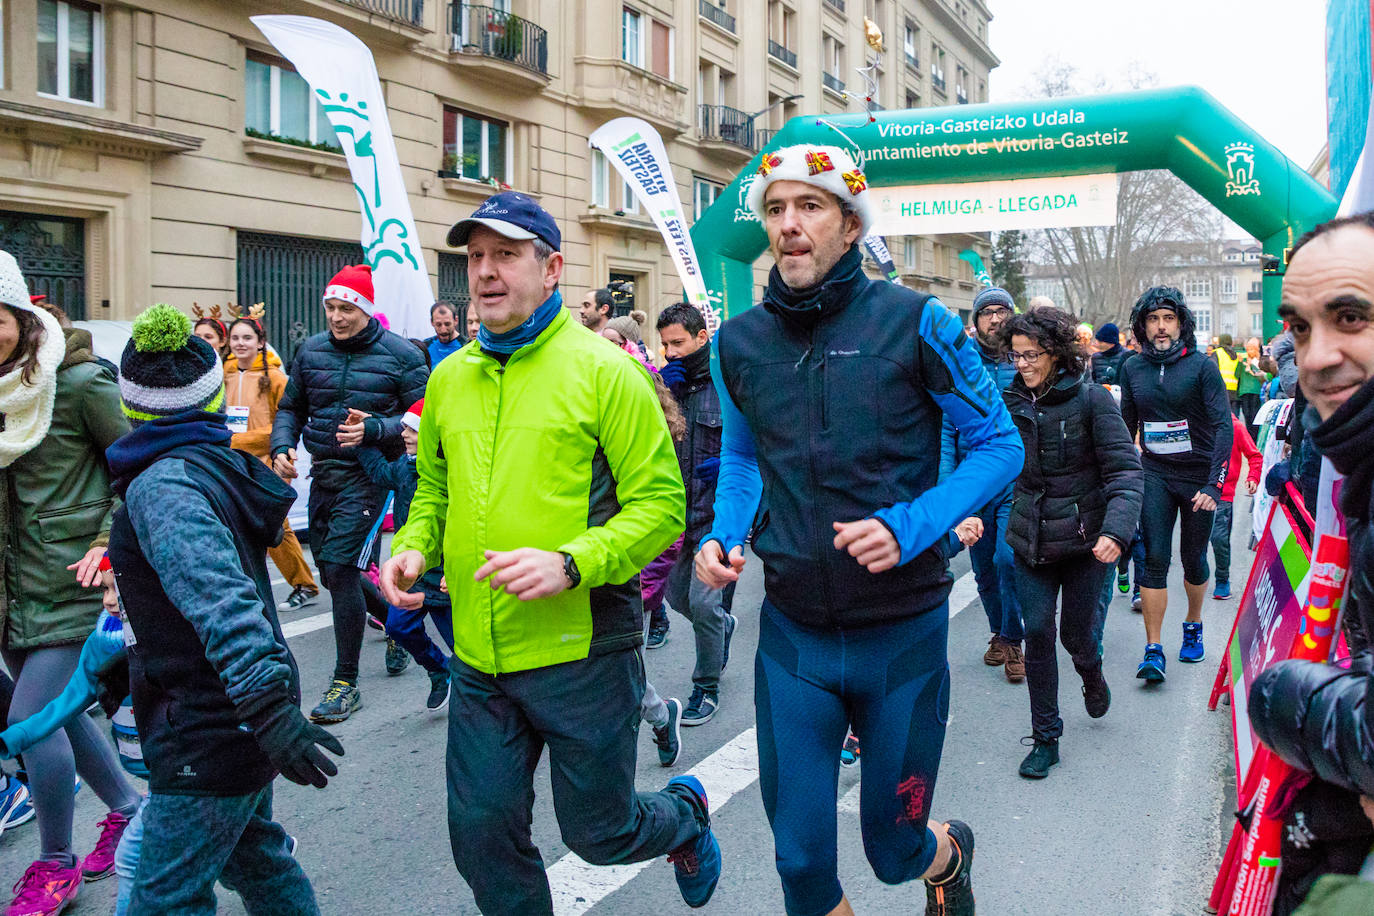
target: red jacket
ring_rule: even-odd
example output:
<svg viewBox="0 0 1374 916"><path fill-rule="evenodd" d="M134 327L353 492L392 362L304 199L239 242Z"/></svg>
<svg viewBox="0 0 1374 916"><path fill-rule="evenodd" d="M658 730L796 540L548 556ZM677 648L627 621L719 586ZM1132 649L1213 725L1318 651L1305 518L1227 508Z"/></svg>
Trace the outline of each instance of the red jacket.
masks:
<svg viewBox="0 0 1374 916"><path fill-rule="evenodd" d="M1258 486L1261 474L1263 457L1253 441L1243 421L1232 414L1233 444L1228 470L1228 474L1223 489L1221 498L1222 502L1233 502L1239 475L1241 453L1244 452L1248 469L1247 478Z"/></svg>

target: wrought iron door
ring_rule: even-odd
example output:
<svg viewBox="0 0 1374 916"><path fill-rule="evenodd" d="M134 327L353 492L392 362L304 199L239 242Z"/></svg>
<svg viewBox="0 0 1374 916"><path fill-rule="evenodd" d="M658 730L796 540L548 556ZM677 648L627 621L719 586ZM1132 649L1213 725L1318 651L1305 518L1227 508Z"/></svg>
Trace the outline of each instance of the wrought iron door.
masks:
<svg viewBox="0 0 1374 916"><path fill-rule="evenodd" d="M63 309L72 319L79 320L87 317L86 292L85 226L81 219L0 210L0 247L15 256L25 277L32 295L43 295Z"/></svg>
<svg viewBox="0 0 1374 916"><path fill-rule="evenodd" d="M326 240L240 231L237 235L237 293L239 303L245 307L256 302L265 302L268 338L285 360L289 360L300 343L310 336L326 329L321 296L329 280L344 266L365 263L360 245Z"/></svg>

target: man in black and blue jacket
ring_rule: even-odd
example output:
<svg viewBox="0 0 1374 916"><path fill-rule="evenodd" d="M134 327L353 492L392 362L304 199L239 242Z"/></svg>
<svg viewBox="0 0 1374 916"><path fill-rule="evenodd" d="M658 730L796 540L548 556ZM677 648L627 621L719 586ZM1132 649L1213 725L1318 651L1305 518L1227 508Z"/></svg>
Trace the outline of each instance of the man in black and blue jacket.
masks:
<svg viewBox="0 0 1374 916"><path fill-rule="evenodd" d="M991 636L982 660L989 666L1002 666L1009 682L1018 683L1025 679L1025 666L1022 646L1024 631L1021 610L1014 583L1014 554L1006 542L1006 532L1011 509L1013 480L1008 480L1005 487L976 513L983 525L983 535L970 549L970 558L980 600L989 623ZM1003 288L989 287L980 291L974 300L972 317L979 360L999 391L1005 391L1017 375L1016 368L1004 358L996 335L1002 324L1015 313L1014 299ZM940 479L945 479L971 453L970 443L959 431L950 417L946 416L942 424L940 466Z"/></svg>
<svg viewBox="0 0 1374 916"><path fill-rule="evenodd" d="M289 838L272 817L272 783L278 772L295 782L323 788L337 769L319 747L342 755L342 745L327 731L308 722L299 709L299 674L278 622L266 562L266 549L277 544L294 492L253 456L229 448L220 357L210 345L192 335L189 318L162 304L136 318L121 361L120 386L123 409L135 428L106 450L115 489L125 502L114 517L108 551L124 609L133 705L152 794L143 812L144 837L129 911L141 914L214 914L216 880L242 895L247 911L319 916L311 884L289 850Z"/></svg>
<svg viewBox="0 0 1374 916"><path fill-rule="evenodd" d="M743 540L755 518L753 546L763 563L765 580L755 685L761 788L789 914L850 913L837 873L835 820L836 756L850 726L862 744L865 788L860 808L865 849L878 879L891 884L925 878L928 915L972 915L972 832L963 822L929 820L949 703L947 641L950 577L944 544L949 531L1000 492L1021 469L1024 450L1000 396L957 318L933 298L864 276L858 242L873 223L864 174L845 151L835 147L796 146L766 154L749 192L750 207L764 224L775 263L762 304L726 321L715 340L724 439L713 529L705 535L696 562L698 577L716 588L736 579L744 565ZM948 415L969 445L969 455L947 479L937 483L941 416Z"/></svg>

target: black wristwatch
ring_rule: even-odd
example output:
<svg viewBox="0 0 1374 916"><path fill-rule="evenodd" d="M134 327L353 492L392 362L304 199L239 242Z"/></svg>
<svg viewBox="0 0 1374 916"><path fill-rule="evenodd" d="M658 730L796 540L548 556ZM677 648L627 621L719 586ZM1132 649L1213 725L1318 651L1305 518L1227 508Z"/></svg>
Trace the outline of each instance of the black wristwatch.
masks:
<svg viewBox="0 0 1374 916"><path fill-rule="evenodd" d="M572 555L562 551L564 562L564 574L569 583L569 588L575 588L579 586L581 581L581 574Z"/></svg>

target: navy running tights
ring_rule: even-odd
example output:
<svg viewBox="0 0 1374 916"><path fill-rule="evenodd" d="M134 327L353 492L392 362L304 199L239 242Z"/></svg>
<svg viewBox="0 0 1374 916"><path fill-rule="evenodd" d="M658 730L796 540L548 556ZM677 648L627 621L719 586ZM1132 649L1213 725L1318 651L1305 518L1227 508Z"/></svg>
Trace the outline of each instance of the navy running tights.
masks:
<svg viewBox="0 0 1374 916"><path fill-rule="evenodd" d="M937 841L927 825L948 717L949 677L947 658L948 609L945 603L923 614L890 623L851 629L817 629L792 622L767 599L762 604L755 690L761 791L775 841L775 853L788 916L821 916L837 906L843 895L837 872L836 808L840 750L850 726L861 743L860 817L865 853L878 879L893 885L923 876L936 855Z"/></svg>

